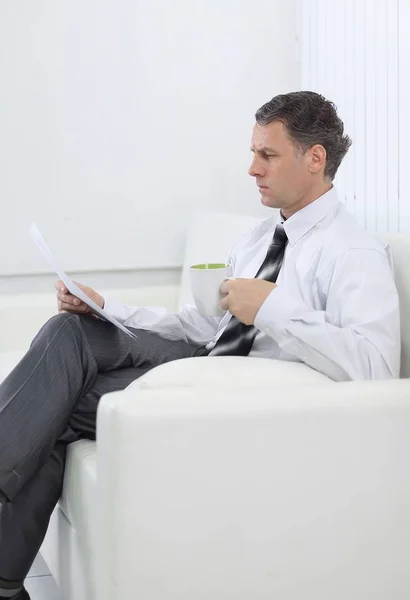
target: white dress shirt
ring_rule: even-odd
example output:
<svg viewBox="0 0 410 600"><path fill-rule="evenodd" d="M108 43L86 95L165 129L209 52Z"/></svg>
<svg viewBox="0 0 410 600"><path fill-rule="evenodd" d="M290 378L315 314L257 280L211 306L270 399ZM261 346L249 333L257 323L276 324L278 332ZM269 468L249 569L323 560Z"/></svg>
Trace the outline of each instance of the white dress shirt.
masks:
<svg viewBox="0 0 410 600"><path fill-rule="evenodd" d="M394 279L390 250L362 228L339 200L334 188L286 220L284 226L288 239L283 263L276 285L257 313L254 324L258 331L250 355L305 363L336 381L398 378L400 366L400 334L399 301ZM104 308L126 326L154 331L169 339L180 339L212 348L231 317L229 311L222 317L202 317L194 305L184 305L178 313L172 313L161 307L141 308L126 306L107 297ZM277 220L276 216L262 222L245 234L234 246L228 260L233 265L233 276L237 278L254 278L265 257L272 238Z"/></svg>

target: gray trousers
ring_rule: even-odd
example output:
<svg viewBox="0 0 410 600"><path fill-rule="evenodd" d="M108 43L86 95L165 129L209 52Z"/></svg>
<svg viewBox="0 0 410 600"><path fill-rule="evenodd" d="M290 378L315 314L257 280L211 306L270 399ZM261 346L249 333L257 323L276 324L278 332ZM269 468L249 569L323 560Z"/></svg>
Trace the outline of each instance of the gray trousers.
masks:
<svg viewBox="0 0 410 600"><path fill-rule="evenodd" d="M0 387L0 490L7 501L2 506L0 514L0 579L23 582L43 541L51 514L61 494L67 444L82 438L95 439L96 425L96 413L100 397L106 393L123 389L136 379L157 365L177 359L204 354L204 349L182 341L169 341L152 332L133 330L139 338L135 341L110 324L92 317L61 313L48 321L34 339L28 352Z"/></svg>

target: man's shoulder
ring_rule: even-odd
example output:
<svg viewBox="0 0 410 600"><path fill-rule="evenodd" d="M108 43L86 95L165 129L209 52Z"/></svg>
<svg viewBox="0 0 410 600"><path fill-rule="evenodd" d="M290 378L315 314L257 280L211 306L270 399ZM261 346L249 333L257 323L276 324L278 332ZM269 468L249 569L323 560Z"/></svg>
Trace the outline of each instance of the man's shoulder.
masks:
<svg viewBox="0 0 410 600"><path fill-rule="evenodd" d="M353 214L349 212L342 203L338 208L337 214L326 229L325 235L326 247L338 255L350 250L363 250L376 251L385 255L389 244L380 237L376 237L376 233L372 233L364 228Z"/></svg>

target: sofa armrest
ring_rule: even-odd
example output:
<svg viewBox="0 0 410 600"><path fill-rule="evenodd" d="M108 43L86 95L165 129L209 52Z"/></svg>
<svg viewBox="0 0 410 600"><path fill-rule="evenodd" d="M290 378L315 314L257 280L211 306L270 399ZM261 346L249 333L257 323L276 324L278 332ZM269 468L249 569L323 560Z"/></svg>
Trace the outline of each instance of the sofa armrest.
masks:
<svg viewBox="0 0 410 600"><path fill-rule="evenodd" d="M98 543L99 599L106 600L116 597L167 598L182 600L218 598L267 598L328 600L406 598L410 587L410 510L410 471L407 464L410 453L410 380L333 383L326 385L259 387L256 392L246 388L188 388L132 389L103 396L98 413L97 456L101 524Z"/></svg>

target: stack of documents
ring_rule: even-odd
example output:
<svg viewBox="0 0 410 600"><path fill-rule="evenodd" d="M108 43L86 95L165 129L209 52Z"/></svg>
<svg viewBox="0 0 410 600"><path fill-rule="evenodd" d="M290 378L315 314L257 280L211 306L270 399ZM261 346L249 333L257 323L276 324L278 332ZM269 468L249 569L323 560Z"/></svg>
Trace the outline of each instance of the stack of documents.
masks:
<svg viewBox="0 0 410 600"><path fill-rule="evenodd" d="M64 284L70 293L78 298L87 305L88 305L93 312L100 317L108 321L117 327L129 336L133 338L137 338L137 336L125 327L113 317L108 314L105 310L101 308L78 287L69 277L57 262L51 252L42 235L36 225L33 222L30 227L30 234L33 240L43 254L47 259L50 265Z"/></svg>

